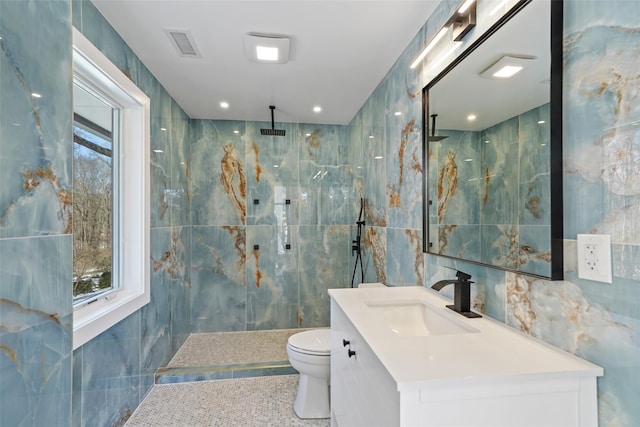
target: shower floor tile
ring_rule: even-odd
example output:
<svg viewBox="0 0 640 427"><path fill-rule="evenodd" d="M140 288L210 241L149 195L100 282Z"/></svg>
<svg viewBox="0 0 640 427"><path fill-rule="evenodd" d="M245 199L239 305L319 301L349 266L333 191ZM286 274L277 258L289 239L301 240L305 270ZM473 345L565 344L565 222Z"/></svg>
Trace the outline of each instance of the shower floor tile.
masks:
<svg viewBox="0 0 640 427"><path fill-rule="evenodd" d="M272 426L320 426L325 427L330 425L330 419L314 420L300 420L292 410L298 384L298 374L240 379L234 379L154 386L124 426L131 427L172 426L191 427L222 426L257 427Z"/></svg>
<svg viewBox="0 0 640 427"><path fill-rule="evenodd" d="M306 329L284 329L282 330L248 331L212 333L196 333L190 335L167 366L167 368L195 366L207 366L256 363L271 361L284 361L288 360L286 352L287 339L292 335Z"/></svg>

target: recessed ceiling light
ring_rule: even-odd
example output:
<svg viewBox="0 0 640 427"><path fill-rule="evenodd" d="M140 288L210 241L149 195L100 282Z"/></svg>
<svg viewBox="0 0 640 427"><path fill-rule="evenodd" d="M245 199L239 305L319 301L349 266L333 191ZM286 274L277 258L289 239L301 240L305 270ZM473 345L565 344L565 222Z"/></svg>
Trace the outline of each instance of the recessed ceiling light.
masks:
<svg viewBox="0 0 640 427"><path fill-rule="evenodd" d="M229 108L229 103L224 101L219 103L221 108L225 109Z"/></svg>
<svg viewBox="0 0 640 427"><path fill-rule="evenodd" d="M313 110L316 113L320 113L322 111L322 107L320 106L315 106L314 105Z"/></svg>
<svg viewBox="0 0 640 427"><path fill-rule="evenodd" d="M258 45L256 48L256 56L258 60L263 61L273 62L277 62L279 58L279 51L277 47L273 47L263 46Z"/></svg>
<svg viewBox="0 0 640 427"><path fill-rule="evenodd" d="M288 37L280 35L272 34L249 33L244 35L244 40L245 54L249 60L256 62L275 63L279 64L288 62L289 50L289 45L290 41Z"/></svg>
<svg viewBox="0 0 640 427"><path fill-rule="evenodd" d="M473 121L477 119L476 115L472 114L471 114L467 116L467 120L469 121Z"/></svg>

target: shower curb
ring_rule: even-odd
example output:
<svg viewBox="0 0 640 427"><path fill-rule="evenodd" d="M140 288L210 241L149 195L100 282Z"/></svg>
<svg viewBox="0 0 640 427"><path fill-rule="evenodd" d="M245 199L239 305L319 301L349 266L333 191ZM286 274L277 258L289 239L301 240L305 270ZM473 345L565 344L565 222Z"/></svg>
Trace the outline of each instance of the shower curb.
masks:
<svg viewBox="0 0 640 427"><path fill-rule="evenodd" d="M240 378L280 375L289 375L298 373L290 364L287 359L286 361L265 362L208 366L188 367L166 367L158 369L155 374L154 384L174 384L178 383Z"/></svg>

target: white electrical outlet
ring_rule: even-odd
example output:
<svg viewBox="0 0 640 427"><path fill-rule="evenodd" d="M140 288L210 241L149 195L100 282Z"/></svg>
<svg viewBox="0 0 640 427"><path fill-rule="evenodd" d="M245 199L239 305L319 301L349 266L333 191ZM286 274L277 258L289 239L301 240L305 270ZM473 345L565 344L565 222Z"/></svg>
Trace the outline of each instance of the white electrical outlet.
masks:
<svg viewBox="0 0 640 427"><path fill-rule="evenodd" d="M578 258L578 275L580 278L608 283L612 283L611 246L610 235L582 234L577 234Z"/></svg>

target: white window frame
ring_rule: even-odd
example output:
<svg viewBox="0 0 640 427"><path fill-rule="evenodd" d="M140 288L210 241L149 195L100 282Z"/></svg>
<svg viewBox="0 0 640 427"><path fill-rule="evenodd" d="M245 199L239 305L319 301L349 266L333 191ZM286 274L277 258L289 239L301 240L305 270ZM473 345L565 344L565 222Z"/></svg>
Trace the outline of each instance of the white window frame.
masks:
<svg viewBox="0 0 640 427"><path fill-rule="evenodd" d="M120 230L113 243L118 247L119 260L112 260L120 266L118 277L111 276L117 291L98 296L95 301L75 307L73 315L73 349L80 347L150 302L150 113L150 99L77 29L73 27L73 55L74 73L103 93L120 106L121 134L120 182L127 184L120 186L120 206L113 216L119 215Z"/></svg>

